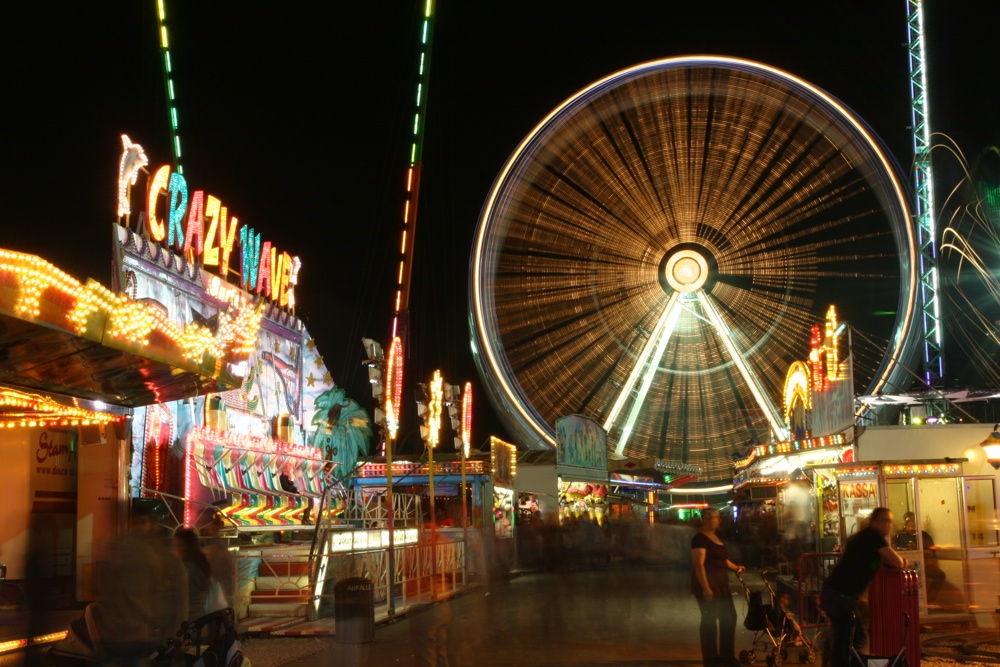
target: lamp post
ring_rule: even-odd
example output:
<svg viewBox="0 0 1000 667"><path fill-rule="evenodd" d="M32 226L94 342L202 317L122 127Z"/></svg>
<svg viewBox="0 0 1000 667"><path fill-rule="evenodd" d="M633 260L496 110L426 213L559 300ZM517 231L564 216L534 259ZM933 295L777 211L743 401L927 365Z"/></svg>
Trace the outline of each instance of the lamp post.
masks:
<svg viewBox="0 0 1000 667"><path fill-rule="evenodd" d="M996 469L1000 469L1000 432L997 431L1000 424L994 424L993 429L989 436L979 444L983 449L986 455L987 461Z"/></svg>

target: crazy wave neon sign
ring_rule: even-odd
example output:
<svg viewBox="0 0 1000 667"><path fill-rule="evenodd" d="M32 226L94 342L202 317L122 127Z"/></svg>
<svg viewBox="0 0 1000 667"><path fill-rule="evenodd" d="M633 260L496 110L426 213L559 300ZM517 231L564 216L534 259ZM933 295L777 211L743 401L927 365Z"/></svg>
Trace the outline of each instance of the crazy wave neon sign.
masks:
<svg viewBox="0 0 1000 667"><path fill-rule="evenodd" d="M144 215L140 215L140 227L147 237L173 250L192 257L204 267L215 267L223 280L229 281L231 275L238 275L240 288L277 302L280 307L295 308L294 290L301 264L299 258L279 250L268 241L261 242L261 237L251 226L240 226L238 218L216 197L199 190L189 192L185 177L164 164L154 171L148 182ZM139 171L149 162L141 146L132 142L127 135L122 135L123 149L119 167L118 188L118 218L130 215L130 187L136 183ZM231 268L238 248L238 268Z"/></svg>

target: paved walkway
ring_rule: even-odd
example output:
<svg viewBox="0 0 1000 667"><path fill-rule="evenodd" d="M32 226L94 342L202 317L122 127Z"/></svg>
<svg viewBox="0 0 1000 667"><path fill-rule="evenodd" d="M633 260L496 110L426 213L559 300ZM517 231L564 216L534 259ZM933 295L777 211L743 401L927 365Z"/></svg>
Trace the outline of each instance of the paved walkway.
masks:
<svg viewBox="0 0 1000 667"><path fill-rule="evenodd" d="M691 667L701 664L698 630L699 618L696 601L689 595L688 570L644 567L620 568L601 571L582 571L559 574L527 574L466 593L431 610L415 612L377 626L372 644L340 644L333 638L304 640L289 651L289 639L253 639L246 643L247 654L255 667L334 665L340 666L413 665L412 631L426 625L438 614L450 619L451 667L458 665L544 667L597 665ZM742 596L737 596L737 651L750 647L752 635L741 626L746 611Z"/></svg>

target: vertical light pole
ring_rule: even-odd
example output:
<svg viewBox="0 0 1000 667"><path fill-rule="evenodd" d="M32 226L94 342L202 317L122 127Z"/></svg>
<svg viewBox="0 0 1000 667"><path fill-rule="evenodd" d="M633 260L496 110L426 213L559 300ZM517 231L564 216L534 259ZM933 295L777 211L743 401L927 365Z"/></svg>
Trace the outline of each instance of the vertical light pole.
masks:
<svg viewBox="0 0 1000 667"><path fill-rule="evenodd" d="M462 394L461 429L462 454L461 465L461 493L464 554L463 563L463 583L468 583L468 559L470 553L468 539L467 481L466 476L466 464L470 449L472 426L472 387L471 382L466 382Z"/></svg>
<svg viewBox="0 0 1000 667"><path fill-rule="evenodd" d="M443 387L443 380L439 370L434 370L430 386L430 401L428 407L428 436L427 440L428 454L429 504L431 532L431 570L432 574L431 587L431 598L436 599L437 593L434 585L437 577L436 559L437 543L433 452L439 441Z"/></svg>
<svg viewBox="0 0 1000 667"><path fill-rule="evenodd" d="M402 399L403 363L402 343L399 336L393 338L390 348L387 363L385 400L386 444L386 492L388 543L387 564L387 613L391 616L395 612L394 601L395 571L394 534L393 466L392 461L393 442L398 432L399 422L399 407Z"/></svg>

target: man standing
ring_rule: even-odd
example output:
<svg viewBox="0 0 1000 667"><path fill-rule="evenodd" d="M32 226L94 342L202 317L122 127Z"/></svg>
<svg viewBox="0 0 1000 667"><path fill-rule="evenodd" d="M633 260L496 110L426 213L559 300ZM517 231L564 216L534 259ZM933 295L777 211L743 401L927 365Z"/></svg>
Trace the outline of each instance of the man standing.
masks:
<svg viewBox="0 0 1000 667"><path fill-rule="evenodd" d="M885 566L897 569L906 569L906 561L888 544L893 524L893 515L889 509L880 506L872 512L868 526L848 540L843 556L825 582L821 593L821 607L831 621L832 627L830 658L825 664L840 666L849 664L851 639L852 612L856 617L853 644L859 651L867 642L868 634L865 626L863 609L859 599L869 586L880 566Z"/></svg>

